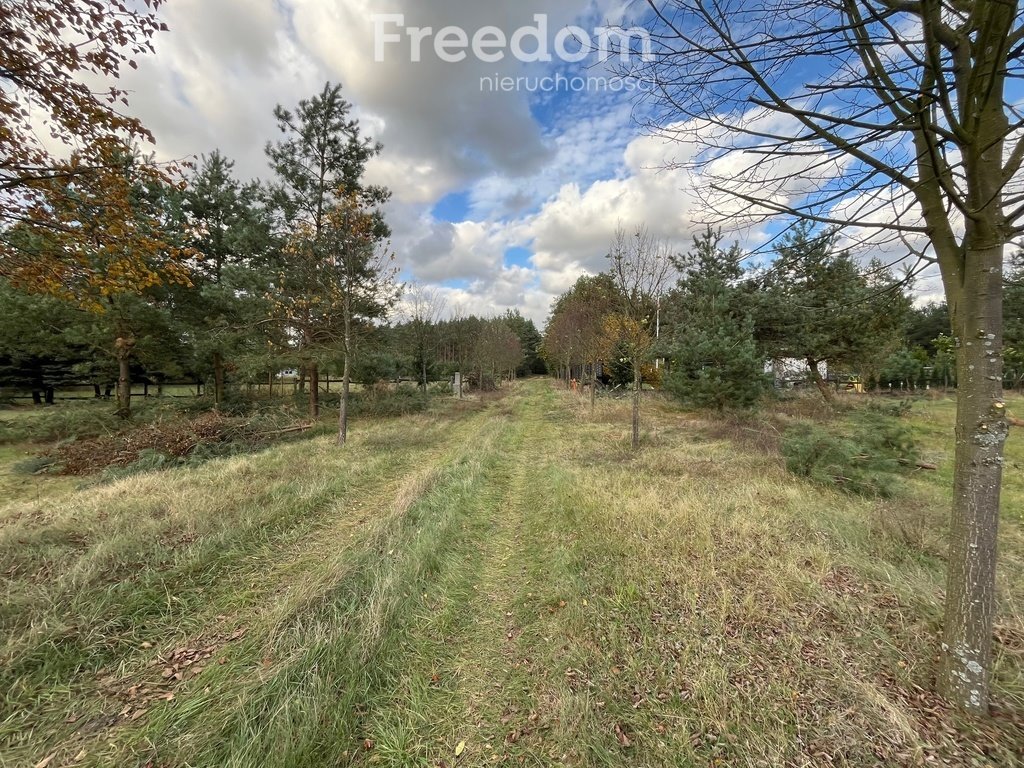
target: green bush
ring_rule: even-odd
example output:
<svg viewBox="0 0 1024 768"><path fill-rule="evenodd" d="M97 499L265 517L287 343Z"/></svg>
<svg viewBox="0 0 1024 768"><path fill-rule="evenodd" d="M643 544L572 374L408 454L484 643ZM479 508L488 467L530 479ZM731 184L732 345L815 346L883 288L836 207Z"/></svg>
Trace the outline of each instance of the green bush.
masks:
<svg viewBox="0 0 1024 768"><path fill-rule="evenodd" d="M172 468L171 467L186 463L184 458L170 456L160 451L153 449L145 449L140 451L137 459L129 464L121 466L111 466L104 470L101 476L101 482L111 482L131 476L148 472Z"/></svg>
<svg viewBox="0 0 1024 768"><path fill-rule="evenodd" d="M351 395L349 411L351 415L355 416L384 418L405 416L425 411L429 407L431 395L425 395L417 388L404 386L393 390L368 390Z"/></svg>
<svg viewBox="0 0 1024 768"><path fill-rule="evenodd" d="M33 456L14 463L11 468L12 473L18 475L33 475L42 474L51 471L55 468L55 459L49 456Z"/></svg>
<svg viewBox="0 0 1024 768"><path fill-rule="evenodd" d="M903 399L895 402L873 397L867 404L867 409L869 412L894 418L902 418L910 415L913 408L913 401L910 399Z"/></svg>
<svg viewBox="0 0 1024 768"><path fill-rule="evenodd" d="M26 442L50 442L77 437L90 437L117 432L124 425L109 405L102 407L93 404L77 406L57 406L18 412L9 416L0 414L0 444Z"/></svg>
<svg viewBox="0 0 1024 768"><path fill-rule="evenodd" d="M909 428L897 419L871 410L864 410L852 416L845 429L826 429L818 425L803 423L790 428L784 435L782 449L788 470L794 474L849 493L867 496L892 497L898 493L900 486L899 477L914 467L918 460L918 452Z"/></svg>

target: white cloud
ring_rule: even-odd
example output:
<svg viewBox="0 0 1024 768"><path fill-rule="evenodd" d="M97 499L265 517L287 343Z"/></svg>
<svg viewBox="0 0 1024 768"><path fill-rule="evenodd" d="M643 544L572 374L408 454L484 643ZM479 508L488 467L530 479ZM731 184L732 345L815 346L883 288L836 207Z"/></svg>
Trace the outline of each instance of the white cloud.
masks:
<svg viewBox="0 0 1024 768"><path fill-rule="evenodd" d="M172 31L158 38L157 53L124 80L133 93L133 109L154 130L163 157L182 157L218 148L236 160L242 177L267 175L263 145L277 136L272 110L279 103L289 107L317 92L327 80L341 83L365 131L385 144L384 155L372 162L371 177L395 192L388 209L396 252L408 275L429 283L464 286L444 289L452 303L482 315L516 307L542 322L553 299L584 273L603 270L608 247L617 226L649 225L654 234L684 249L709 217L698 192L703 180L685 167L663 168L692 159L695 147L637 133L628 97L594 93L532 99L527 93L483 93L480 77L523 73L517 62L447 64L429 52L418 65L397 49L381 63L374 62L373 13L404 13L408 25L440 27L455 23L471 31L490 24L509 30L531 22L536 12L550 13L552 30L576 21L585 27L622 20L632 4L615 0L528 0L514 4L499 0L438 0L429 4L410 0L348 0L339 4L314 0L177 0L162 9ZM468 191L467 222L440 222L429 213L436 203L452 191ZM534 252L531 266L505 266L505 252L516 245ZM752 241L761 236L756 231L740 235Z"/></svg>
<svg viewBox="0 0 1024 768"><path fill-rule="evenodd" d="M585 184L574 181L564 184L535 211L510 221L445 223L423 216L408 230L419 233L419 240L410 240L407 263L418 278L430 280L470 279L470 287L455 292L463 303L507 308L509 275L517 276L513 283L522 294L520 303L538 323L544 320L553 298L569 289L581 275L601 272L606 266L606 253L618 227L647 226L654 235L679 250L684 250L707 223L697 190L702 181L686 168L664 169L692 150L659 136L634 137L616 157L607 158L607 142L595 133L570 133L555 142L570 144L578 157L595 156L616 175ZM534 253L531 270L510 270L501 268L501 255L510 246L527 247ZM736 233L750 243L764 238L759 231ZM592 135L597 147L589 147L577 137ZM491 275L490 281L480 280L482 273Z"/></svg>

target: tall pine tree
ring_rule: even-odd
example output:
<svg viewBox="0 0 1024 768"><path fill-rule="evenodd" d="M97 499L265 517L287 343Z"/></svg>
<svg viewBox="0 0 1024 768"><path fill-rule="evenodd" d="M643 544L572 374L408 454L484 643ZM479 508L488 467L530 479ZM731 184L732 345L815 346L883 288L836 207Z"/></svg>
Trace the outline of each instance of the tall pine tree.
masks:
<svg viewBox="0 0 1024 768"><path fill-rule="evenodd" d="M309 379L310 417L319 417L319 368L321 358L343 335L339 306L329 294L333 280L323 274L335 268L336 251L324 242L332 213L356 197L359 206L374 209L389 199L389 191L363 182L367 162L381 151L381 144L363 136L358 121L351 116L352 105L341 96L341 86L327 83L318 95L300 102L294 112L279 106L274 111L283 139L266 147L266 154L276 177L270 188L270 198L279 216L282 231L292 244L280 266L276 291L278 313L296 335L300 361ZM389 235L381 215L376 216L372 235L380 241ZM337 231L329 234L330 239L337 241Z"/></svg>

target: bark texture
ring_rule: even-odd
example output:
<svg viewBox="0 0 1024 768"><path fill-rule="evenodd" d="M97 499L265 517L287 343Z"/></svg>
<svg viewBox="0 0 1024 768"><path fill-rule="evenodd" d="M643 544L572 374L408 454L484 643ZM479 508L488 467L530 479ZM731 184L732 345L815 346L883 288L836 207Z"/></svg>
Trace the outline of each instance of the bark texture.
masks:
<svg viewBox="0 0 1024 768"><path fill-rule="evenodd" d="M941 670L939 677L940 690L946 697L971 713L982 714L988 712L993 626L995 614L995 583L1003 455L1009 428L1002 388L1002 245L972 253L967 269L979 270L951 304L955 336L958 343L957 367L959 384L956 429L956 462Z"/></svg>
<svg viewBox="0 0 1024 768"><path fill-rule="evenodd" d="M118 338L115 343L115 351L119 368L119 375L117 389L117 415L123 419L129 419L131 415L131 390L132 386L130 374L130 364L132 352L135 345L135 339L123 336Z"/></svg>
<svg viewBox="0 0 1024 768"><path fill-rule="evenodd" d="M633 387L632 418L632 446L633 450L638 450L640 446L640 409L642 385L641 370L640 366L641 362L639 358L634 358L633 363L634 376Z"/></svg>

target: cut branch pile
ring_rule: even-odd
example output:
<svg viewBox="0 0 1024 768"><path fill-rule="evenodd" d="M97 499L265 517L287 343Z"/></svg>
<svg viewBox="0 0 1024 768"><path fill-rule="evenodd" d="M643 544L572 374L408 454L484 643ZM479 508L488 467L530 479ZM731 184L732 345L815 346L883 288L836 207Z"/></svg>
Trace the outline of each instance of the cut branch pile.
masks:
<svg viewBox="0 0 1024 768"><path fill-rule="evenodd" d="M144 426L124 433L71 442L57 446L50 454L63 475L88 475L113 467L126 467L138 461L147 454L157 454L170 459L184 459L194 454L198 448L239 443L252 448L285 436L310 431L314 424L302 424L266 431L247 421L229 418L216 413L207 413L191 420L158 423Z"/></svg>

